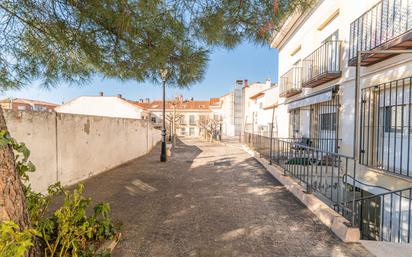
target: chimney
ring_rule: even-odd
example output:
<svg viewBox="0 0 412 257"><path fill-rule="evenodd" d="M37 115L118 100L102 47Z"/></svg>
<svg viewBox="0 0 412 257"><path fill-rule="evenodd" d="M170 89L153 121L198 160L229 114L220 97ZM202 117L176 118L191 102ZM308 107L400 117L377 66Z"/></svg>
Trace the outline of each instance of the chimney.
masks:
<svg viewBox="0 0 412 257"><path fill-rule="evenodd" d="M118 94L117 96L118 98L122 98L122 94Z"/></svg>
<svg viewBox="0 0 412 257"><path fill-rule="evenodd" d="M99 94L99 96L104 96L104 92L102 91L100 91Z"/></svg>
<svg viewBox="0 0 412 257"><path fill-rule="evenodd" d="M145 101L146 103L150 103L150 98L145 98Z"/></svg>
<svg viewBox="0 0 412 257"><path fill-rule="evenodd" d="M250 85L248 85L248 80L244 80L244 88L246 88Z"/></svg>
<svg viewBox="0 0 412 257"><path fill-rule="evenodd" d="M141 98L140 100L139 98L139 102L142 103L145 101Z"/></svg>
<svg viewBox="0 0 412 257"><path fill-rule="evenodd" d="M191 103L194 99L192 96L190 99Z"/></svg>
<svg viewBox="0 0 412 257"><path fill-rule="evenodd" d="M183 102L183 96L181 95L179 96L180 104L184 103Z"/></svg>

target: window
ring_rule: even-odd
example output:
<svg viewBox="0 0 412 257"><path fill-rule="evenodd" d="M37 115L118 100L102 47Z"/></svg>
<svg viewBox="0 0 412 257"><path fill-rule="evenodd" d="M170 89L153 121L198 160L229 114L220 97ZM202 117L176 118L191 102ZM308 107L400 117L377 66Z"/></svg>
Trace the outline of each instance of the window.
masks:
<svg viewBox="0 0 412 257"><path fill-rule="evenodd" d="M321 130L328 131L336 131L336 113L323 113L325 114L320 114L320 124Z"/></svg>
<svg viewBox="0 0 412 257"><path fill-rule="evenodd" d="M186 124L185 115L182 115L180 118L180 124L183 124L181 125Z"/></svg>
<svg viewBox="0 0 412 257"><path fill-rule="evenodd" d="M186 133L186 128L182 127L184 128L180 128L180 133L183 137Z"/></svg>
<svg viewBox="0 0 412 257"><path fill-rule="evenodd" d="M26 110L26 106L22 105L18 105L17 109L18 107L18 110L22 111Z"/></svg>
<svg viewBox="0 0 412 257"><path fill-rule="evenodd" d="M156 123L156 117L151 117L151 121L154 123Z"/></svg>
<svg viewBox="0 0 412 257"><path fill-rule="evenodd" d="M359 159L360 163L369 166L390 172L412 177L412 107L412 77L392 81L362 89L361 98L360 114Z"/></svg>
<svg viewBox="0 0 412 257"><path fill-rule="evenodd" d="M294 109L296 110L292 110L290 114L290 131L291 137L296 137L300 130L300 109Z"/></svg>
<svg viewBox="0 0 412 257"><path fill-rule="evenodd" d="M337 41L339 37L339 33L338 30L336 31L326 38L322 43L324 43L332 41Z"/></svg>
<svg viewBox="0 0 412 257"><path fill-rule="evenodd" d="M195 115L190 115L189 118L189 122L191 125L195 125Z"/></svg>
<svg viewBox="0 0 412 257"><path fill-rule="evenodd" d="M403 119L402 114L402 112L405 112L408 107L407 105L398 105L394 106L391 106L381 107L381 113L385 116L384 123L384 131L388 133L390 132L394 132L401 133L403 130L403 124L408 124L406 120L401 120ZM407 117L403 117L406 118L407 120Z"/></svg>
<svg viewBox="0 0 412 257"><path fill-rule="evenodd" d="M191 128L193 127L189 128L189 134L190 136L194 136L195 134L195 128Z"/></svg>

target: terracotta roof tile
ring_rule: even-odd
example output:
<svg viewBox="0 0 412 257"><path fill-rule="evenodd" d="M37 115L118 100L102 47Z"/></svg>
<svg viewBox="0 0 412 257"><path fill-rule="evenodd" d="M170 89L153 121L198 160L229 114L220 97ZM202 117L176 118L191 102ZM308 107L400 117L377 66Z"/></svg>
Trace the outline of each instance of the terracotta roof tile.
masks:
<svg viewBox="0 0 412 257"><path fill-rule="evenodd" d="M179 102L166 101L166 109L170 109L172 108L174 103L177 104L176 107L177 109L190 110L209 110L210 101L185 101L181 103ZM150 109L162 109L163 107L163 102L161 101L154 101L149 104L147 108Z"/></svg>
<svg viewBox="0 0 412 257"><path fill-rule="evenodd" d="M10 99L5 99L0 101L1 102L8 102L13 101L13 103L29 104L36 105L41 105L55 107L59 106L60 105L48 102L41 101L28 99L18 98L14 98Z"/></svg>

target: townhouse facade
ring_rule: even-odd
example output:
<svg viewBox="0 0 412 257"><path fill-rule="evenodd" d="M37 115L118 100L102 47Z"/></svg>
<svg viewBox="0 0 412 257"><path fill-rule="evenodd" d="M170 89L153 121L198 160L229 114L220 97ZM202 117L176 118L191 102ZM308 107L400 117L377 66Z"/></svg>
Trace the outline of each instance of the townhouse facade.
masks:
<svg viewBox="0 0 412 257"><path fill-rule="evenodd" d="M389 52L371 52L358 56L359 51L396 50L412 49L412 2L407 0L379 0L355 1L323 0L316 3L311 9L301 13L297 12L287 18L271 40L271 46L279 50L279 79L278 97L273 124L278 124L275 143L276 159L286 169L295 171L302 162L313 166L316 173L320 167L320 176L311 176L311 182L338 210L342 207L361 228L362 237L367 239L403 242L410 242L412 237L411 208L412 169L411 130L412 55ZM347 200L341 197L353 193L354 197L352 201L360 204L359 211L354 206L347 209ZM322 179L322 168L324 177L328 177L329 183ZM360 67L357 74L356 66L359 62Z"/></svg>
<svg viewBox="0 0 412 257"><path fill-rule="evenodd" d="M165 111L166 113L166 121L168 128L168 134L171 130L175 130L177 136L182 136L195 137L200 136L201 128L200 122L213 118L213 114L210 108L217 100L213 98L209 100L185 100L181 97L175 101L166 101ZM151 120L154 125L160 128L162 124L163 116L162 112L163 108L163 101L151 101L146 107L151 115ZM170 127L174 119L174 128Z"/></svg>

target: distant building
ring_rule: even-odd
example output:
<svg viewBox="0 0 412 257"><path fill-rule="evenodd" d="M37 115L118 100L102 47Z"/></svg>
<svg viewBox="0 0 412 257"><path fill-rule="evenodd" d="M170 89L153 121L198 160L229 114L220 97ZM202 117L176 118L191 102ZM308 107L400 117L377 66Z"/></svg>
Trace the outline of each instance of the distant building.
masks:
<svg viewBox="0 0 412 257"><path fill-rule="evenodd" d="M56 108L56 112L61 113L66 113L86 115L100 116L109 117L128 118L137 119L148 119L150 115L144 107L143 103L131 101L125 99L120 96L105 96L104 97L102 93L98 96L81 96L74 99Z"/></svg>
<svg viewBox="0 0 412 257"><path fill-rule="evenodd" d="M277 104L277 87L274 83L273 85L269 79L265 83L257 82L246 85L243 89L243 115L242 119L244 123L244 130L249 132L267 136L269 135L269 128L272 122L272 111L273 107Z"/></svg>
<svg viewBox="0 0 412 257"><path fill-rule="evenodd" d="M10 98L8 99L0 100L0 106L4 109L14 110L25 111L45 111L50 112L54 111L55 108L59 106L59 105L52 103L34 100L18 98Z"/></svg>
<svg viewBox="0 0 412 257"><path fill-rule="evenodd" d="M269 126L271 125L272 109L277 103L277 86L268 80L264 83L256 82L249 85L247 80L237 80L232 90L232 91L220 97L219 101L210 106L213 114L221 117L222 125L222 131L223 137L238 137L245 131L268 135Z"/></svg>
<svg viewBox="0 0 412 257"><path fill-rule="evenodd" d="M188 100L185 100L181 97L175 101L166 101L166 121L170 126L169 122L172 118L174 112L175 114L176 132L178 136L200 136L200 121L203 119L207 120L207 119L211 118L212 112L209 106L218 100L213 98L209 100L196 101L192 99ZM163 117L162 113L163 105L163 101L154 101L147 105L147 109L151 114L151 119L155 126L161 127Z"/></svg>

